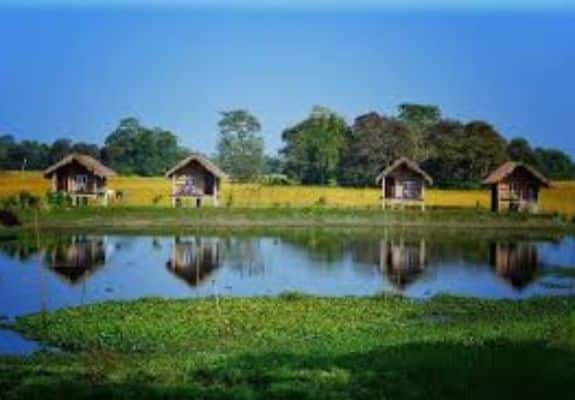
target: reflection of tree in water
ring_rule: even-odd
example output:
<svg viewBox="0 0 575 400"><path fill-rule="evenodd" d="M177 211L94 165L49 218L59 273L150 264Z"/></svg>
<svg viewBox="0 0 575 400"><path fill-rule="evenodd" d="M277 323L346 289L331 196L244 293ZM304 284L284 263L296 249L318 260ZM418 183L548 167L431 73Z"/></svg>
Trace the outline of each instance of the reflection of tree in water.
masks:
<svg viewBox="0 0 575 400"><path fill-rule="evenodd" d="M518 290L523 289L535 280L537 276L539 267L538 247L533 243L525 242L496 242L491 244L490 249L490 263L495 270L495 272L513 287Z"/></svg>
<svg viewBox="0 0 575 400"><path fill-rule="evenodd" d="M326 264L334 263L343 259L349 247L349 242L350 238L340 232L335 232L324 230L297 230L281 236L281 241L305 250L306 254L311 260L320 262Z"/></svg>
<svg viewBox="0 0 575 400"><path fill-rule="evenodd" d="M79 235L70 237L47 246L45 250L45 261L48 267L58 275L71 284L76 284L89 276L98 268L104 265L106 261L106 242L104 237Z"/></svg>
<svg viewBox="0 0 575 400"><path fill-rule="evenodd" d="M225 245L226 260L229 260L231 268L240 272L241 275L253 276L263 274L265 271L265 264L262 256L261 241L259 238L255 239L243 238L235 238L226 240Z"/></svg>
<svg viewBox="0 0 575 400"><path fill-rule="evenodd" d="M380 252L380 248L379 241L375 240L357 240L350 243L350 248L352 259L355 263L375 266L379 265Z"/></svg>
<svg viewBox="0 0 575 400"><path fill-rule="evenodd" d="M380 241L380 268L382 272L386 274L390 283L399 290L403 290L421 276L427 264L426 243L424 239L417 241L406 242L402 239L397 240L391 239L385 239Z"/></svg>
<svg viewBox="0 0 575 400"><path fill-rule="evenodd" d="M39 252L39 250L35 244L30 241L26 241L15 239L10 239L6 240L0 240L0 252L1 252L11 258L21 261L26 261L28 260Z"/></svg>
<svg viewBox="0 0 575 400"><path fill-rule="evenodd" d="M221 265L221 240L217 238L195 237L175 237L173 243L171 259L166 264L167 269L179 278L185 281L191 286L196 286L205 279L215 270Z"/></svg>

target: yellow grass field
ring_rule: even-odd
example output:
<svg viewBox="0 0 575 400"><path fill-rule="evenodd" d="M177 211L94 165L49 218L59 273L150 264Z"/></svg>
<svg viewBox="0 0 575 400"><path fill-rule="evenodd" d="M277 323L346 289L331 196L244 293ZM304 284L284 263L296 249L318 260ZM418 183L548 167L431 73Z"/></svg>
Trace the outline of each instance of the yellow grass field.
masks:
<svg viewBox="0 0 575 400"><path fill-rule="evenodd" d="M296 186L270 186L254 184L235 184L225 183L222 185L221 200L222 206L235 207L302 207L321 204L331 207L354 208L379 208L379 190L374 188L355 188ZM162 177L143 178L139 177L117 177L110 180L110 189L123 193L123 200L114 202L116 204L133 206L170 205L170 182ZM45 180L39 172L21 172L9 171L0 173L0 198L16 194L24 190L43 197L50 187L49 181ZM488 207L489 195L487 190L477 191L465 190L442 190L432 189L427 191L427 206L459 207ZM558 212L564 215L575 216L575 181L555 183L553 188L543 191L541 197L543 212Z"/></svg>

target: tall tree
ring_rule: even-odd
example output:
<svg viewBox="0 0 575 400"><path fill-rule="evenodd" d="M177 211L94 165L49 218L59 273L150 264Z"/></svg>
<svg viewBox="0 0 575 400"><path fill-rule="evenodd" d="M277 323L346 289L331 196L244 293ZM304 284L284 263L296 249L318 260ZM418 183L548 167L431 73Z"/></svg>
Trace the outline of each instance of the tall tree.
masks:
<svg viewBox="0 0 575 400"><path fill-rule="evenodd" d="M315 106L307 119L292 127L285 130L282 135L285 146L281 151L286 161L286 172L289 176L306 184L326 184L336 179L337 168L346 142L347 125L342 117L325 107Z"/></svg>
<svg viewBox="0 0 575 400"><path fill-rule="evenodd" d="M262 172L264 167L264 138L260 135L261 125L257 118L247 111L242 109L220 112L221 118L218 124L219 128L218 153L217 157L220 167L234 178L240 181L248 181L256 179Z"/></svg>
<svg viewBox="0 0 575 400"><path fill-rule="evenodd" d="M15 146L15 141L13 136L9 135L0 135L0 169L11 169L11 161L9 158L9 150Z"/></svg>
<svg viewBox="0 0 575 400"><path fill-rule="evenodd" d="M106 162L117 171L123 174L135 174L145 176L161 175L185 155L187 151L179 146L177 137L169 131L159 128L150 128L143 126L136 118L127 118L120 121L119 126L106 138L103 156Z"/></svg>
<svg viewBox="0 0 575 400"><path fill-rule="evenodd" d="M483 121L472 121L465 125L464 130L465 135L463 139L464 143L464 149L467 161L467 175L465 180L479 184L481 179L509 158L506 151L507 142L497 130L491 125Z"/></svg>
<svg viewBox="0 0 575 400"><path fill-rule="evenodd" d="M81 142L77 142L72 145L72 151L76 153L85 154L97 159L101 158L101 150L98 145Z"/></svg>
<svg viewBox="0 0 575 400"><path fill-rule="evenodd" d="M59 161L66 156L72 153L72 140L61 138L54 141L51 146L50 151L50 162L54 163Z"/></svg>
<svg viewBox="0 0 575 400"><path fill-rule="evenodd" d="M422 167L433 177L436 185L444 187L459 187L465 183L466 169L465 139L465 131L464 126L461 122L453 120L442 120L426 130L424 142L429 148L430 156L422 163Z"/></svg>
<svg viewBox="0 0 575 400"><path fill-rule="evenodd" d="M434 105L430 105L411 103L404 103L398 106L398 120L402 121L408 128L412 137L410 139L414 146L413 157L416 161L423 161L430 157L429 149L425 143L424 132L430 127L440 122L441 118L441 112L440 108Z"/></svg>
<svg viewBox="0 0 575 400"><path fill-rule="evenodd" d="M400 157L413 158L414 144L409 130L404 123L396 119L384 117L374 111L356 118L347 138L347 145L339 167L338 180L341 185L366 186L374 185L377 174L385 167Z"/></svg>
<svg viewBox="0 0 575 400"><path fill-rule="evenodd" d="M507 147L507 152L509 157L512 161L516 161L523 162L537 168L542 168L535 152L531 147L529 143L526 139L522 138L515 138L510 141Z"/></svg>
<svg viewBox="0 0 575 400"><path fill-rule="evenodd" d="M569 180L575 178L575 164L569 155L559 150L551 149L536 148L535 152L539 165L541 165L544 173L548 175L549 178L556 180Z"/></svg>

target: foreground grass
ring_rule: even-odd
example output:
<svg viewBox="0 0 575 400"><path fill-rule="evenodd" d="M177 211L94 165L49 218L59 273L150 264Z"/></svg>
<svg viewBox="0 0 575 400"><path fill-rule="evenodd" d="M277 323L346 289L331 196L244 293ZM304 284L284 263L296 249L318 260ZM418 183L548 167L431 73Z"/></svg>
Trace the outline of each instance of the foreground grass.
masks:
<svg viewBox="0 0 575 400"><path fill-rule="evenodd" d="M10 399L40 398L45 399L107 398L138 399L214 398L265 399L399 399L568 398L575 388L575 298L534 299L525 302L489 301L443 297L424 302L395 298L360 298L326 299L292 295L278 298L181 300L148 299L129 303L109 303L26 317L17 322L16 328L29 336L63 348L67 353L38 355L28 359L0 359L0 395Z"/></svg>
<svg viewBox="0 0 575 400"><path fill-rule="evenodd" d="M158 207L111 207L109 208L81 208L49 211L44 210L39 213L38 220L41 228L102 229L128 230L141 229L171 229L209 227L308 227L312 226L373 227L405 226L418 227L504 228L573 230L574 225L560 218L544 215L533 215L519 214L497 215L487 211L468 209L437 209L424 212L413 210L400 210L390 211L359 209L338 209L322 207L300 208L272 208L250 209L227 208L177 209ZM34 227L34 213L29 211L20 214L26 228Z"/></svg>

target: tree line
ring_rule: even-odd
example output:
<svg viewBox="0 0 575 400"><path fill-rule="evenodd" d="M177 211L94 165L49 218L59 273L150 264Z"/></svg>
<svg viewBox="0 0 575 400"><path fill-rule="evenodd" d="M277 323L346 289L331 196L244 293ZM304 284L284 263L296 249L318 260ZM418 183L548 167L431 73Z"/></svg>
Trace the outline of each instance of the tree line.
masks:
<svg viewBox="0 0 575 400"><path fill-rule="evenodd" d="M261 123L255 115L242 109L221 112L218 127L219 132L216 153L211 157L221 168L238 181L254 181L272 177L284 181L313 185L374 186L377 173L399 157L406 157L418 162L435 180L437 186L451 188L468 188L479 187L484 176L506 160L525 162L539 169L554 180L575 179L575 164L569 155L557 149L533 148L526 139L516 138L508 141L490 123L480 120L465 122L445 117L438 106L406 103L399 106L395 116L372 112L357 116L350 125L341 115L325 107L315 106L305 119L283 130L281 134L283 145L277 155L266 155ZM134 118L126 118L107 136L103 146L57 138L52 144L26 140L18 142L10 135L0 136L0 169L43 169L72 152L85 153L101 160L121 174L148 176L160 175L192 151L180 145L176 134L162 128L145 126Z"/></svg>

